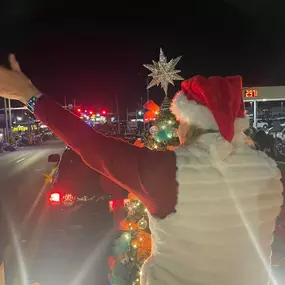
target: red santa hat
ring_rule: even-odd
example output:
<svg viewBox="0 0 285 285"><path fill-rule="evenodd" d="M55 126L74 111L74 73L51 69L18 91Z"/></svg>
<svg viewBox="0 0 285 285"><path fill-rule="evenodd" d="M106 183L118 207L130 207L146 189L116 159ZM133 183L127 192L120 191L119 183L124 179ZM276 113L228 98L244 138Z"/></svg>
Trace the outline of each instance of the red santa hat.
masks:
<svg viewBox="0 0 285 285"><path fill-rule="evenodd" d="M211 77L207 79L200 76L195 76L182 82L181 87L181 91L174 97L171 108L173 113L179 121L186 122L195 125L204 129L208 129L219 130L221 134L226 140L230 142L233 140L235 133L240 133L249 126L248 119L245 115L245 111L242 96L242 80L240 76L226 77Z"/></svg>

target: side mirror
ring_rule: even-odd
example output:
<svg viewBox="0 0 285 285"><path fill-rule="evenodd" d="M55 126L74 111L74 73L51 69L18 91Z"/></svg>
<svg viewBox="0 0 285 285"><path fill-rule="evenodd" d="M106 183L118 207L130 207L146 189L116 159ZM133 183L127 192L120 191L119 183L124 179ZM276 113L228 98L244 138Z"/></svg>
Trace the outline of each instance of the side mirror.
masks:
<svg viewBox="0 0 285 285"><path fill-rule="evenodd" d="M60 155L58 154L51 154L53 155L49 155L48 160L48 162L55 163L59 163L60 159Z"/></svg>

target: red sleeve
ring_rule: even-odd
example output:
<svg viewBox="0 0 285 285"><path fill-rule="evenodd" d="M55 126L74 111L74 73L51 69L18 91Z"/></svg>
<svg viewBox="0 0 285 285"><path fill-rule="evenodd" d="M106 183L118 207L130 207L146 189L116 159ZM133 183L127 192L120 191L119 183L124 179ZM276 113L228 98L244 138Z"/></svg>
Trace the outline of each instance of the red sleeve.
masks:
<svg viewBox="0 0 285 285"><path fill-rule="evenodd" d="M152 151L146 148L139 148L121 140L105 136L99 133L88 125L78 117L63 108L47 96L41 96L35 106L35 116L51 129L55 134L80 155L85 162L92 168L113 181L123 188L132 193L142 200L150 212L154 215L161 217L168 215L174 211L177 199L176 166L176 157L174 153L169 151L161 152Z"/></svg>
<svg viewBox="0 0 285 285"><path fill-rule="evenodd" d="M107 194L111 195L114 200L121 200L125 198L126 198L124 194L125 190L117 184L108 178L102 175L100 177L100 184L102 188Z"/></svg>

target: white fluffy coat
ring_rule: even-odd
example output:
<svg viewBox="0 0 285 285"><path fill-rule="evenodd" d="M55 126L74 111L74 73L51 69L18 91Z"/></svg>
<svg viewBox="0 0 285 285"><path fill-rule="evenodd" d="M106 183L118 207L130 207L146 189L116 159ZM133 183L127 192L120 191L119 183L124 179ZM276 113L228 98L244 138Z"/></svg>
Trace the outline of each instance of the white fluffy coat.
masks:
<svg viewBox="0 0 285 285"><path fill-rule="evenodd" d="M227 142L218 134L207 134L202 136L195 145L180 148L176 150L177 162L177 180L179 184L178 202L176 208L176 213L170 215L164 219L158 219L149 215L153 242L152 255L143 266L141 285L268 285L270 268L271 248L276 217L278 216L282 202L282 186L280 181L281 175L274 161L268 158L266 154L252 149L244 143L240 130L244 128L244 122L237 123L237 133L232 143Z"/></svg>

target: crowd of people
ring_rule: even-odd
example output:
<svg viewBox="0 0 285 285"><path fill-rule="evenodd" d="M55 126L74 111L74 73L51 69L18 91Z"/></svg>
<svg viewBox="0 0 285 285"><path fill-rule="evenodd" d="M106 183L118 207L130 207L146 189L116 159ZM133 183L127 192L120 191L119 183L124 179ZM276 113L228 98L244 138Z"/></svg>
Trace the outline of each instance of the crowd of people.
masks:
<svg viewBox="0 0 285 285"><path fill-rule="evenodd" d="M19 147L31 146L40 145L44 142L48 140L52 140L56 138L54 134L51 132L31 132L33 133L26 132L22 132L12 133L8 141L4 140L5 139L0 139L0 153L14 151Z"/></svg>
<svg viewBox="0 0 285 285"><path fill-rule="evenodd" d="M278 139L272 135L261 129L259 130L256 129L251 127L245 131L245 134L253 141L255 149L263 151L269 156L275 160L278 161L284 161L285 159L285 142L280 139Z"/></svg>

